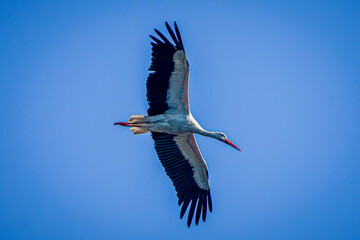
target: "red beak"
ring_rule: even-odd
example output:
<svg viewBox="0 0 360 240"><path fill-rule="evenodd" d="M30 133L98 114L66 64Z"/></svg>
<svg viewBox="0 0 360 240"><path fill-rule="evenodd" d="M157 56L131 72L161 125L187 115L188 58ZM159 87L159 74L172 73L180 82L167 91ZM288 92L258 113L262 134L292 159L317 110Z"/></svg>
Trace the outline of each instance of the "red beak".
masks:
<svg viewBox="0 0 360 240"><path fill-rule="evenodd" d="M241 152L241 149L238 147L228 139L225 139L225 143L226 143L233 147Z"/></svg>

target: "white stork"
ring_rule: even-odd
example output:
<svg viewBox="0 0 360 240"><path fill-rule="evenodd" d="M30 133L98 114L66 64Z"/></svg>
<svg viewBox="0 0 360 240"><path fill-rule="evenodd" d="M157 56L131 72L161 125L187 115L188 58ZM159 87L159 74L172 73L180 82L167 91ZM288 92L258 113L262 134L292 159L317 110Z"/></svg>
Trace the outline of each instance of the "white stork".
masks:
<svg viewBox="0 0 360 240"><path fill-rule="evenodd" d="M149 69L150 73L147 79L147 100L149 105L148 116L132 115L128 122L117 122L113 124L128 127L135 134L140 134L151 132L157 154L167 174L173 183L177 192L178 201L179 207L182 203L180 218L183 217L190 203L191 203L187 222L188 227L190 227L197 204L195 222L197 226L201 215L204 222L206 218L207 206L212 213L212 203L209 186L207 165L200 152L195 139L194 134L198 134L216 139L228 144L238 150L241 151L237 146L228 139L224 133L207 131L203 129L193 117L190 111L188 96L188 82L190 69L186 56L181 36L175 21L174 25L176 36L171 28L166 21L166 27L174 43L174 45L161 33L156 28L155 31L162 40L150 35L154 42L151 42L152 48L152 61Z"/></svg>

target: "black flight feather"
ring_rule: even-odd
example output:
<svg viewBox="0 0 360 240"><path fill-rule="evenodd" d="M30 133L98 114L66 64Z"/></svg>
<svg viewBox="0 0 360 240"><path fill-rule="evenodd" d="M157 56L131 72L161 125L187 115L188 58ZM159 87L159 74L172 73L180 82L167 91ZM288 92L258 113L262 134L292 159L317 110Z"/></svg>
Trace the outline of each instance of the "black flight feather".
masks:
<svg viewBox="0 0 360 240"><path fill-rule="evenodd" d="M190 208L188 215L187 224L188 227L190 227L194 213L194 212L196 205L196 201L197 203L196 199L192 199L191 205Z"/></svg>
<svg viewBox="0 0 360 240"><path fill-rule="evenodd" d="M203 196L202 192L201 192L199 197L197 205L196 215L195 222L197 226L200 218L202 206Z"/></svg>
<svg viewBox="0 0 360 240"><path fill-rule="evenodd" d="M185 51L182 40L178 27L175 21L174 24L174 25L177 37L178 38L181 49Z"/></svg>

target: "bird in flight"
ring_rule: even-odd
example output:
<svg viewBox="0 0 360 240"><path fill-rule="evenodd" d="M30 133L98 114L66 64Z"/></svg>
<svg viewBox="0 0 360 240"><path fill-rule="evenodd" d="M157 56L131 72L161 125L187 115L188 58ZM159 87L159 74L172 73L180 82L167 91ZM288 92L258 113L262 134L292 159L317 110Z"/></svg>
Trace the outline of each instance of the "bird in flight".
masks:
<svg viewBox="0 0 360 240"><path fill-rule="evenodd" d="M167 22L165 24L173 42L170 42L162 33L155 29L160 39L150 35L154 42L151 42L152 48L152 58L146 85L147 89L147 99L149 106L148 111L148 116L136 115L132 115L128 122L117 122L113 125L120 125L125 127L129 127L134 134L142 134L151 132L157 154L167 174L171 180L177 192L178 203L181 207L180 216L181 220L190 204L187 222L189 228L195 212L195 223L197 226L201 215L204 222L205 222L208 207L212 213L212 203L208 178L208 171L206 163L200 152L195 139L194 134L198 134L216 139L227 144L240 151L238 147L228 139L224 133L218 132L211 132L203 129L193 117L190 111L188 96L188 83L190 70L182 40L177 24L174 22L175 34Z"/></svg>

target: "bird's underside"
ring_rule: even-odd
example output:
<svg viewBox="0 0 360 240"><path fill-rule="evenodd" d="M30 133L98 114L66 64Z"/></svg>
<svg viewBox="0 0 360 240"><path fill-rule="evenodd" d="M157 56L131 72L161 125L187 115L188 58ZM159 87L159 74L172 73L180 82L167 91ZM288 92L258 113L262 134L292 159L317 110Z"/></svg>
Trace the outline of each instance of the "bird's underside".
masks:
<svg viewBox="0 0 360 240"><path fill-rule="evenodd" d="M150 35L154 42L151 42L152 48L152 57L149 76L146 83L147 91L147 100L149 105L148 116L136 115L132 115L128 122L119 122L114 124L129 127L134 134L140 134L151 132L157 154L167 174L171 180L177 192L178 203L181 207L180 218L182 218L189 207L187 222L189 228L195 213L195 222L197 226L200 218L205 222L207 210L212 211L212 203L208 178L208 173L207 166L200 152L195 139L194 134L195 133L215 138L228 144L239 150L241 150L222 133L208 132L201 128L191 114L189 106L188 95L189 65L187 60L180 33L176 24L174 22L175 34L167 22L166 27L173 41L173 44L161 33L155 29L160 39Z"/></svg>
<svg viewBox="0 0 360 240"><path fill-rule="evenodd" d="M203 130L197 122L192 116L191 114L187 115L177 114L178 115L172 114L161 114L153 116L132 115L127 124L129 125L131 131L135 134L140 134L150 132L163 132L171 134L178 135L193 133L201 133Z"/></svg>
<svg viewBox="0 0 360 240"><path fill-rule="evenodd" d="M155 29L160 39L150 36L153 40L152 44L152 60L149 70L150 72L146 83L147 91L147 98L149 106L148 112L148 116L136 115L132 115L128 122L120 122L115 124L129 127L134 134L140 134L151 132L157 154L164 168L166 173L172 181L178 196L178 204L181 205L180 218L182 218L189 206L190 206L186 225L190 226L195 213L195 223L198 224L200 217L205 221L208 208L212 212L212 204L208 179L208 173L206 164L199 150L193 133L201 128L192 116L189 109L188 96L188 82L190 69L188 63L179 30L174 22L175 33L166 22L166 27L173 41L173 44L161 33Z"/></svg>

